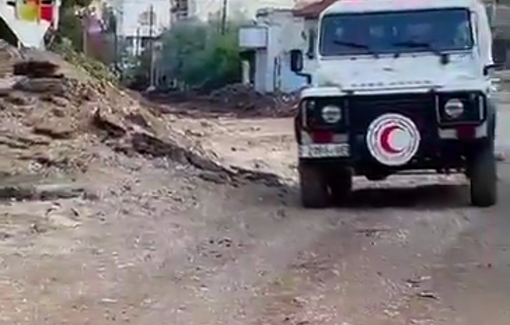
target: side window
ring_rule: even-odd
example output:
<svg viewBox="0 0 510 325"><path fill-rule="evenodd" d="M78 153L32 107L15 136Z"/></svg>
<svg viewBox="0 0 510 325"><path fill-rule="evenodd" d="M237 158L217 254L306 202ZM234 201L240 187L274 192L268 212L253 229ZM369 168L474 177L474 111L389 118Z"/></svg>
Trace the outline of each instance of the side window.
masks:
<svg viewBox="0 0 510 325"><path fill-rule="evenodd" d="M317 36L316 34L316 30L312 28L310 30L309 28L308 47L307 52L306 54L309 59L313 59L314 58L314 54L316 41Z"/></svg>

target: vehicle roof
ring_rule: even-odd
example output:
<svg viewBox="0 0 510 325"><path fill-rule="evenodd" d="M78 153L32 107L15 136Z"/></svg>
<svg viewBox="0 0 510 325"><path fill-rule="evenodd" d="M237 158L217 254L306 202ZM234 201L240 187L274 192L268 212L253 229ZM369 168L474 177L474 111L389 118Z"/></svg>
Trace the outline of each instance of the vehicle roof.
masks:
<svg viewBox="0 0 510 325"><path fill-rule="evenodd" d="M479 8L483 5L477 0L340 0L342 1L337 1L331 5L322 12L322 15L353 12L351 13L365 12L388 11L419 10L424 9L462 8L467 8L472 9Z"/></svg>

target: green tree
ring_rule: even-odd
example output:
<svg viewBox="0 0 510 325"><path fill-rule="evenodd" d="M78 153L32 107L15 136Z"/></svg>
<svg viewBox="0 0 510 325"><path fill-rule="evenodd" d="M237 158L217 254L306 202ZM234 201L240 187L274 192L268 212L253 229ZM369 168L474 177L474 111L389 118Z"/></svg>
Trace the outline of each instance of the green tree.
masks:
<svg viewBox="0 0 510 325"><path fill-rule="evenodd" d="M81 52L83 49L83 26L80 11L82 10L91 4L92 0L63 0L60 9L60 18L55 40L58 43L63 43L65 38L70 41L74 49Z"/></svg>
<svg viewBox="0 0 510 325"><path fill-rule="evenodd" d="M189 21L178 24L164 34L162 40L162 50L161 59L158 65L163 68L168 78L177 79L194 89L206 92L219 88L227 84L240 81L241 75L241 64L238 43L238 24L230 22L225 34L220 34L217 20L206 23L195 21Z"/></svg>

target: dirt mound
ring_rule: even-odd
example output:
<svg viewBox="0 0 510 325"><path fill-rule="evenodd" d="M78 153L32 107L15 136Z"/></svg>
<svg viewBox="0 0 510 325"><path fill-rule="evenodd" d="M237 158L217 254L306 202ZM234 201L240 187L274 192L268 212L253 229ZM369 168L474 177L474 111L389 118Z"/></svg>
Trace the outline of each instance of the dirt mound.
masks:
<svg viewBox="0 0 510 325"><path fill-rule="evenodd" d="M252 110L257 108L261 108L275 106L276 99L269 96L265 96L255 91L252 86L240 84L232 84L212 92L210 96L210 101L237 109L248 110Z"/></svg>
<svg viewBox="0 0 510 325"><path fill-rule="evenodd" d="M262 94L256 91L251 85L237 84L231 84L214 91L207 96L181 92L169 93L146 94L146 98L156 103L163 104L171 104L171 107L163 108L166 113L171 113L196 116L201 116L215 114L229 115L240 117L286 117L293 116L297 107L298 93L286 94L281 93L275 94Z"/></svg>
<svg viewBox="0 0 510 325"><path fill-rule="evenodd" d="M253 177L250 172L230 170L221 166L213 154L202 149L199 143L173 128L171 124L164 122L157 111L145 106L131 96L111 83L88 76L84 78L75 78L82 72L70 71L65 62L53 56L49 63L42 59L43 55L35 59L33 55L21 61L13 61L11 71L16 70L18 75L9 74L0 79L0 175L67 173L85 172L93 163L108 164L115 163L114 151L129 155L142 154L152 156L163 156L207 170L221 173L226 179L234 176ZM26 66L41 67L34 75L34 70L27 71Z"/></svg>

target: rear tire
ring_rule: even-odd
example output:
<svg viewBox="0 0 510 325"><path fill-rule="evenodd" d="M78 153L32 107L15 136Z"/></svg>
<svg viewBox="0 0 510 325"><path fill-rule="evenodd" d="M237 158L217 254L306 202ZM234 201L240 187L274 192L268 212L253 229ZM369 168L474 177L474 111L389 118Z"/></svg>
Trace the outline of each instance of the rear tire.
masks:
<svg viewBox="0 0 510 325"><path fill-rule="evenodd" d="M497 202L497 165L494 151L492 146L489 146L478 153L476 155L471 163L470 174L469 172L470 180L470 185L471 205L478 207L489 207L495 205Z"/></svg>
<svg viewBox="0 0 510 325"><path fill-rule="evenodd" d="M302 206L306 208L324 208L328 206L330 202L330 198L325 174L321 169L316 166L299 161L299 167L298 165L301 199Z"/></svg>

